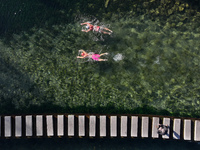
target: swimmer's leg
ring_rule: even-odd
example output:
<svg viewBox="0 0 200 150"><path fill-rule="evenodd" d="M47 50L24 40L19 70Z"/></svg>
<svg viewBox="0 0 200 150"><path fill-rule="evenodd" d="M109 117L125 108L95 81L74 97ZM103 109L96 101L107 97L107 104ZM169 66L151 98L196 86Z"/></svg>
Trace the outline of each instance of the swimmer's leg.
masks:
<svg viewBox="0 0 200 150"><path fill-rule="evenodd" d="M106 34L110 35L111 33L103 31L100 31L104 34Z"/></svg>
<svg viewBox="0 0 200 150"><path fill-rule="evenodd" d="M109 30L107 31L113 32L113 31L107 28L104 28L104 30Z"/></svg>
<svg viewBox="0 0 200 150"><path fill-rule="evenodd" d="M109 61L106 59L98 59L98 61Z"/></svg>
<svg viewBox="0 0 200 150"><path fill-rule="evenodd" d="M104 55L108 55L108 53L104 53L100 54L100 56Z"/></svg>

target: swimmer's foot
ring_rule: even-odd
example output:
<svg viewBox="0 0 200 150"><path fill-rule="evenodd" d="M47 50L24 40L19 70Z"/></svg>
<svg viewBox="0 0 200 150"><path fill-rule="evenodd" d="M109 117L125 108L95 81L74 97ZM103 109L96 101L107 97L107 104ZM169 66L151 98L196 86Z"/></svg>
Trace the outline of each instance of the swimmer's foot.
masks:
<svg viewBox="0 0 200 150"><path fill-rule="evenodd" d="M108 55L110 53L104 53L100 54L100 56L104 55Z"/></svg>

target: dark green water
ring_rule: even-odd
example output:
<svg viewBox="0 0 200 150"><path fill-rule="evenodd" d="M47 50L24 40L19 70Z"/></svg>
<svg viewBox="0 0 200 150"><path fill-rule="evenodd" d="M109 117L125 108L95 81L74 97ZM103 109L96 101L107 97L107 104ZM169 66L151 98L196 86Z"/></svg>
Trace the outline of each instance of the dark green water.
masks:
<svg viewBox="0 0 200 150"><path fill-rule="evenodd" d="M107 6L103 1L76 1L70 2L62 0L50 1L25 1L17 2L10 0L0 4L1 26L0 25L1 36L0 44L1 78L0 91L1 113L7 114L20 113L53 113L57 112L78 113L128 113L151 114L199 117L200 108L199 79L200 68L199 41L200 36L199 17L199 9L196 1L192 3L188 1L157 1L153 0L149 2L133 1L128 1L127 4L121 1L109 1ZM81 32L80 22L90 21L99 25L104 25L110 28L113 32L112 36ZM103 57L109 60L106 62L88 62L88 60L77 60L78 49L83 49L88 52L103 53L107 52L110 55ZM123 59L119 61L114 61L115 55L121 55Z"/></svg>
<svg viewBox="0 0 200 150"><path fill-rule="evenodd" d="M200 15L199 2L186 0L182 1L172 0L161 1L159 0L143 1L139 0L135 1L128 0L122 1L111 0L106 2L101 0L83 0L79 1L55 0L38 0L32 1L21 0L20 2L12 0L8 0L0 3L0 114L43 113L124 113L165 115L199 117L200 109L200 90L199 86L200 82L200 55L199 51L200 45ZM112 35L97 35L93 33L82 33L80 23L86 21L91 21L100 25L105 25L114 31ZM101 53L108 52L107 62L89 62L86 60L77 60L78 50L83 49L88 52L92 52ZM91 141L79 140L81 147L89 145L93 146L89 149L101 149L101 145L106 150L105 144L107 141L111 148L113 142L118 147L118 142L110 140L95 141L93 145ZM26 147L26 143L33 142L37 148L48 147L48 140L42 140L30 140L20 141L22 146ZM159 149L160 142L143 140L135 143L139 149L143 149L143 142L149 144L147 148L153 147ZM170 142L170 147L185 144L182 149L189 147L194 144L178 142L174 144ZM122 144L121 149L131 149L134 144L130 140L126 144ZM17 140L11 141L4 140L3 146L7 146L7 141L11 145L15 145ZM122 55L123 59L119 61L112 59L118 54ZM52 140L54 144L60 140ZM60 142L64 145L64 139Z"/></svg>

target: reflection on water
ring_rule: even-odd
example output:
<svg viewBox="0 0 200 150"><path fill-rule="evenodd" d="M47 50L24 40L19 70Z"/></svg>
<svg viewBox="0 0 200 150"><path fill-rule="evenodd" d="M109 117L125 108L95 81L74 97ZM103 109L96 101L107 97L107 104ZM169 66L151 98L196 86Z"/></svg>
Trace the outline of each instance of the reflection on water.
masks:
<svg viewBox="0 0 200 150"><path fill-rule="evenodd" d="M15 140L1 140L0 145L2 150L28 150L26 149L33 150L180 150L196 150L200 149L200 145L196 143L177 141L158 140L140 139L87 139L25 139L27 140L21 139L17 139Z"/></svg>

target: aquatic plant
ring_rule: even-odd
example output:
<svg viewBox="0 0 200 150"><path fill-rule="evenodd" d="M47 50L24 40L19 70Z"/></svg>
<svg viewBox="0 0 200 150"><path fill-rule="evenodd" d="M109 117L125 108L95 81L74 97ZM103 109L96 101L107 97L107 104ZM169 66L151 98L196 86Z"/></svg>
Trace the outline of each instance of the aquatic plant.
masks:
<svg viewBox="0 0 200 150"><path fill-rule="evenodd" d="M92 33L82 33L78 18L74 21L55 24L51 26L51 22L43 27L33 27L26 31L14 34L9 39L2 38L0 44L1 80L0 97L0 112L3 113L23 112L28 113L51 112L84 113L141 113L154 114L163 112L168 115L191 116L198 116L200 109L199 94L199 69L200 65L199 44L200 30L198 18L199 12L192 14L196 17L188 18L189 5L186 3L176 3L172 1L156 1L152 0L149 2L135 2L129 1L131 5L125 10L127 4L117 1L108 1L110 6L106 8L108 12L104 10L99 10L101 13L100 21L111 24L110 28L115 32L112 36L104 35L105 41L95 41L95 35ZM91 62L79 63L76 58L79 49L98 52L109 52L108 62ZM102 3L104 7L104 2L99 1L95 3L90 2L84 4L83 12L87 12L86 7L90 10L97 11L98 3ZM78 16L80 4L79 2L71 4L76 8L74 11L63 10L63 14L67 15ZM119 61L112 60L118 53L125 57ZM58 1L59 5L66 3L62 0ZM166 6L167 10L164 11L161 6ZM83 14L82 17L89 18L91 17Z"/></svg>

